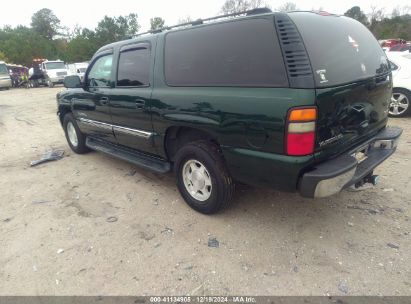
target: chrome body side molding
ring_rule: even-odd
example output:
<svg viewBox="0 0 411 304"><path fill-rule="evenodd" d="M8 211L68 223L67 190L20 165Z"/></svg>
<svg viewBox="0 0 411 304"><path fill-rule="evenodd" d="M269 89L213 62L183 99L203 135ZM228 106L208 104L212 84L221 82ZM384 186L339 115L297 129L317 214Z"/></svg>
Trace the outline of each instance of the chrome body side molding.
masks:
<svg viewBox="0 0 411 304"><path fill-rule="evenodd" d="M129 128L111 124L106 123L88 119L81 117L77 119L82 123L89 125L107 130L115 131L130 135L135 136L141 137L146 139L150 139L154 134L153 132L149 132L141 130Z"/></svg>

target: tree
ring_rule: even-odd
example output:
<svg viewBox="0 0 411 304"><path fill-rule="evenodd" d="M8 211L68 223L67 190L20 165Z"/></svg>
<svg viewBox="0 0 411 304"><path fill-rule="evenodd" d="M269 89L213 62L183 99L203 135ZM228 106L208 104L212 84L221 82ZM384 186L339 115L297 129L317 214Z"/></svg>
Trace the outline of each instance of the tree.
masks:
<svg viewBox="0 0 411 304"><path fill-rule="evenodd" d="M295 3L291 2L287 2L283 4L284 5L279 6L277 10L281 12L286 12L293 11L297 10L297 7Z"/></svg>
<svg viewBox="0 0 411 304"><path fill-rule="evenodd" d="M163 28L165 23L165 20L160 17L155 17L150 19L151 30L155 30Z"/></svg>
<svg viewBox="0 0 411 304"><path fill-rule="evenodd" d="M96 31L96 37L100 46L117 41L125 39L136 34L140 27L138 23L136 14L130 14L127 16L111 17L105 16L98 24Z"/></svg>
<svg viewBox="0 0 411 304"><path fill-rule="evenodd" d="M187 17L180 18L177 23L178 24L182 24L191 22L194 20L189 16L185 16Z"/></svg>
<svg viewBox="0 0 411 304"><path fill-rule="evenodd" d="M369 25L369 23L367 17L363 12L359 6L353 6L353 7L346 11L344 15L348 17L352 18L358 21L367 26Z"/></svg>
<svg viewBox="0 0 411 304"><path fill-rule="evenodd" d="M5 54L1 51L0 52L0 61L6 61L7 63L8 60Z"/></svg>
<svg viewBox="0 0 411 304"><path fill-rule="evenodd" d="M263 0L226 0L224 4L221 9L221 12L225 14L238 13L244 11L249 10L263 6L262 1Z"/></svg>
<svg viewBox="0 0 411 304"><path fill-rule="evenodd" d="M30 66L33 58L53 58L56 54L53 42L43 37L35 31L33 29L22 26L18 26L17 28L2 33L2 39L0 39L0 48L11 62Z"/></svg>
<svg viewBox="0 0 411 304"><path fill-rule="evenodd" d="M77 62L88 61L93 55L101 45L98 43L95 32L86 28L82 29L78 27L75 31L73 35L76 35L68 42L67 49L65 60L68 62Z"/></svg>
<svg viewBox="0 0 411 304"><path fill-rule="evenodd" d="M31 25L34 31L35 31L43 37L50 40L56 35L57 35L60 28L60 21L54 14L50 9L44 8L35 13L32 17Z"/></svg>

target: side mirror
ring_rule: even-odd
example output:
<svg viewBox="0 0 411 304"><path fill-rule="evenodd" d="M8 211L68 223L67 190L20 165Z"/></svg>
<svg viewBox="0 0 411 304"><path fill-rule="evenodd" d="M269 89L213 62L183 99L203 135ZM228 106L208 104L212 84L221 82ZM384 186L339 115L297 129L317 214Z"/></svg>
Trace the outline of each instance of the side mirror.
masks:
<svg viewBox="0 0 411 304"><path fill-rule="evenodd" d="M81 88L82 86L81 82L80 77L76 75L71 75L73 76L66 76L64 79L64 87L69 88Z"/></svg>

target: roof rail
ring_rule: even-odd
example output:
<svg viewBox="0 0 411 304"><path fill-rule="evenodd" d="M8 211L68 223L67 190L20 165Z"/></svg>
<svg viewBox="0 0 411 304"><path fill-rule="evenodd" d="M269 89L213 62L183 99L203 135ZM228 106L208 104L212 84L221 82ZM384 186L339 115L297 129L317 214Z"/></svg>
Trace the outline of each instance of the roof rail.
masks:
<svg viewBox="0 0 411 304"><path fill-rule="evenodd" d="M187 26L193 26L200 25L206 22L213 21L219 19L238 16L245 15L247 16L252 15L256 15L260 14L271 13L271 9L270 9L266 7L261 7L263 8L257 8L240 12L221 15L204 19L199 19L192 21L175 25L171 26L168 26L158 29L136 34L129 38L135 38L143 35L160 33L161 32L176 28Z"/></svg>

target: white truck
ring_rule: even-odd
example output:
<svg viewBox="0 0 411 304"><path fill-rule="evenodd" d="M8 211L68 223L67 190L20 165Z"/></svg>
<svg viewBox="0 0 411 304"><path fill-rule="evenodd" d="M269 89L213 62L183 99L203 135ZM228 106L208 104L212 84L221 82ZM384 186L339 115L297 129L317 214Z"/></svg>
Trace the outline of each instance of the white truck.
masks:
<svg viewBox="0 0 411 304"><path fill-rule="evenodd" d="M33 68L29 70L30 81L34 82L32 86L45 85L52 87L56 84L63 84L64 78L68 75L68 71L63 61L59 60L52 60L54 61L46 60L39 60L35 59L33 62Z"/></svg>
<svg viewBox="0 0 411 304"><path fill-rule="evenodd" d="M81 80L83 80L85 73L89 64L87 63L89 62L82 62L78 63L67 64L68 70L68 75L75 75L79 76Z"/></svg>

